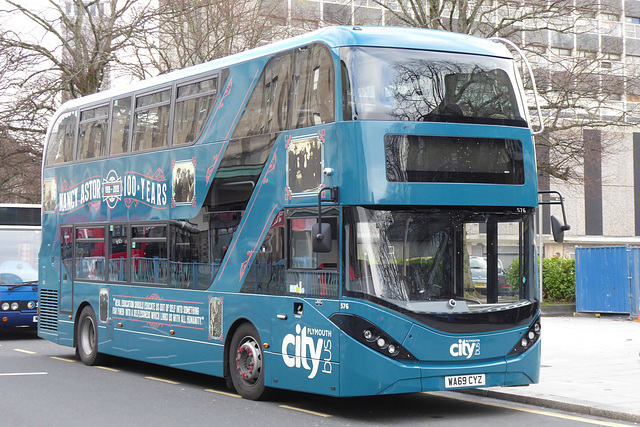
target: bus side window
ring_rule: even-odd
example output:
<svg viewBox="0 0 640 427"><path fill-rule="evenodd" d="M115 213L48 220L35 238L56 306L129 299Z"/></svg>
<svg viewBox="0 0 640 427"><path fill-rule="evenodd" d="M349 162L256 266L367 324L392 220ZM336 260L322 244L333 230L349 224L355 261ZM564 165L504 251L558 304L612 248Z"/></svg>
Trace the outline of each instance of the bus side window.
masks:
<svg viewBox="0 0 640 427"><path fill-rule="evenodd" d="M96 227L94 228L76 228L76 234L75 249L76 253L75 262L75 271L74 278L80 279L99 280L104 280L105 258L104 227Z"/></svg>
<svg viewBox="0 0 640 427"><path fill-rule="evenodd" d="M131 226L131 255L130 257L131 281L140 283L167 284L168 277L167 236L167 225L157 225Z"/></svg>
<svg viewBox="0 0 640 427"><path fill-rule="evenodd" d="M284 244L284 212L280 212L276 217L271 226L258 252L255 256L245 279L241 292L274 295L285 295L284 273L285 267Z"/></svg>
<svg viewBox="0 0 640 427"><path fill-rule="evenodd" d="M79 160L97 157L101 157L106 154L108 119L108 106L102 106L93 109L82 111L80 115L80 121L78 133L78 138L77 159Z"/></svg>
<svg viewBox="0 0 640 427"><path fill-rule="evenodd" d="M315 44L295 51L294 69L292 93L291 120L290 128L300 128L324 124L335 121L334 95L334 75L333 60L327 47L321 44Z"/></svg>
<svg viewBox="0 0 640 427"><path fill-rule="evenodd" d="M47 151L45 159L45 165L48 165L72 161L74 157L74 148L77 113L73 111L61 115L56 121L52 127L51 134L47 146Z"/></svg>
<svg viewBox="0 0 640 427"><path fill-rule="evenodd" d="M337 298L338 294L338 274L337 270L338 252L338 224L337 217L323 217L323 223L330 223L332 232L331 252L325 253L317 253L313 251L313 240L312 227L317 221L317 217L295 217L289 219L288 224L289 265L284 278L284 287L287 294L298 294L308 297Z"/></svg>
<svg viewBox="0 0 640 427"><path fill-rule="evenodd" d="M337 232L337 217L324 217L322 222L331 224L332 235L331 252L323 253L317 253L313 251L313 244L312 227L317 221L317 217L308 217L304 218L289 218L289 268L294 269L335 269L337 266L338 251Z"/></svg>
<svg viewBox="0 0 640 427"><path fill-rule="evenodd" d="M128 153L131 116L131 97L126 97L120 99L114 100L112 110L112 122L110 148L110 155Z"/></svg>
<svg viewBox="0 0 640 427"><path fill-rule="evenodd" d="M291 70L293 58L292 52L285 52L271 58L266 65L255 87L233 134L233 138L239 138L286 130L289 105L289 87L291 83Z"/></svg>
<svg viewBox="0 0 640 427"><path fill-rule="evenodd" d="M169 258L169 287L189 289L206 289L210 286L215 270L209 260L209 252L208 229L200 228L206 225L201 211L200 216L195 218L195 222L177 221L170 223Z"/></svg>
<svg viewBox="0 0 640 427"><path fill-rule="evenodd" d="M134 135L132 151L137 151L165 147L168 143L168 134L170 110L171 93L171 89L161 91L147 95L139 96L136 100L136 108L134 122Z"/></svg>
<svg viewBox="0 0 640 427"><path fill-rule="evenodd" d="M128 237L128 227L124 225L111 225L109 228L109 237L108 241L109 249L108 276L108 281L113 281L124 282L128 281L127 257Z"/></svg>
<svg viewBox="0 0 640 427"><path fill-rule="evenodd" d="M217 78L212 78L204 81L189 84L178 87L177 92L176 109L173 130L173 144L185 144L194 142L199 138L210 115L217 98Z"/></svg>

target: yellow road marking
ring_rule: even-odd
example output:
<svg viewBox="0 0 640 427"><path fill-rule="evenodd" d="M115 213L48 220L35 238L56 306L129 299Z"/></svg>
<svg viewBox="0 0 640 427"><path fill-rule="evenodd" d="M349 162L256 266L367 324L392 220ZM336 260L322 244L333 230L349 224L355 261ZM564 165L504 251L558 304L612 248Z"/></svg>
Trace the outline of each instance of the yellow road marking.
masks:
<svg viewBox="0 0 640 427"><path fill-rule="evenodd" d="M117 369L107 367L103 366L95 366L96 368L105 370L113 372L119 372L119 370Z"/></svg>
<svg viewBox="0 0 640 427"><path fill-rule="evenodd" d="M162 382L170 384L177 385L181 383L165 379L155 377L147 376L146 379Z"/></svg>
<svg viewBox="0 0 640 427"><path fill-rule="evenodd" d="M293 410L317 416L327 418L332 417L331 415L313 411L303 409L290 406L286 405L278 405L282 408Z"/></svg>
<svg viewBox="0 0 640 427"><path fill-rule="evenodd" d="M238 398L242 398L239 395L231 393L219 391L211 389L205 389L206 392L214 393L223 395Z"/></svg>
<svg viewBox="0 0 640 427"><path fill-rule="evenodd" d="M456 396L456 397L440 394L436 392L425 392L425 394L453 399L473 403L477 403L483 405L518 411L568 420L609 427L624 427L629 425L627 424L623 424L612 422L591 419L582 417L563 414L540 410L497 403L474 400Z"/></svg>
<svg viewBox="0 0 640 427"><path fill-rule="evenodd" d="M28 354L35 354L37 353L32 351L20 349L14 349L14 351L20 352Z"/></svg>
<svg viewBox="0 0 640 427"><path fill-rule="evenodd" d="M59 357L55 357L55 356L50 358L70 363L73 363L77 361L73 359L71 359Z"/></svg>

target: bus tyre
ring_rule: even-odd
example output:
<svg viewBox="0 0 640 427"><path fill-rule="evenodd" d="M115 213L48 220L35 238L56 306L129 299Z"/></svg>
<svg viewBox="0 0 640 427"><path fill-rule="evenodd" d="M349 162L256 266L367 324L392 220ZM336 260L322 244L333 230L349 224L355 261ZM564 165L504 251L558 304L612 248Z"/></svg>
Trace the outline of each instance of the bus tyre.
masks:
<svg viewBox="0 0 640 427"><path fill-rule="evenodd" d="M80 359L85 365L92 366L98 361L98 334L96 318L93 309L89 306L84 307L79 316L76 331L76 353Z"/></svg>
<svg viewBox="0 0 640 427"><path fill-rule="evenodd" d="M261 341L255 328L250 323L244 323L234 333L229 349L229 373L233 387L244 398L252 400L258 400L263 399L266 395L266 389L264 379L264 361Z"/></svg>

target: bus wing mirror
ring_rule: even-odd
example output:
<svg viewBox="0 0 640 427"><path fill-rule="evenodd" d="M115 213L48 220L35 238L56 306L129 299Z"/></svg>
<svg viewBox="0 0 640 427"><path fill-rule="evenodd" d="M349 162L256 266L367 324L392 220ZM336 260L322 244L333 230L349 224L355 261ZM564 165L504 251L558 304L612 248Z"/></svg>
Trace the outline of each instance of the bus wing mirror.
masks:
<svg viewBox="0 0 640 427"><path fill-rule="evenodd" d="M327 223L313 223L312 226L313 251L320 253L327 253L332 251L331 225Z"/></svg>
<svg viewBox="0 0 640 427"><path fill-rule="evenodd" d="M564 232L571 228L567 223L565 209L562 195L556 191L545 191L539 191L539 205L560 205L564 222L562 224L559 219L552 215L551 218L551 225L553 238L556 243L563 243L564 239Z"/></svg>
<svg viewBox="0 0 640 427"><path fill-rule="evenodd" d="M551 218L551 223L553 238L556 243L563 243L564 239L564 232L570 229L570 226L566 224L562 225L559 219L552 215Z"/></svg>
<svg viewBox="0 0 640 427"><path fill-rule="evenodd" d="M338 202L338 187L328 187L326 188L321 188L318 194L318 216L317 223L312 225L312 247L314 252L323 253L331 252L332 248L331 224L322 222L322 208L323 192L328 191L328 197L326 200L333 202Z"/></svg>

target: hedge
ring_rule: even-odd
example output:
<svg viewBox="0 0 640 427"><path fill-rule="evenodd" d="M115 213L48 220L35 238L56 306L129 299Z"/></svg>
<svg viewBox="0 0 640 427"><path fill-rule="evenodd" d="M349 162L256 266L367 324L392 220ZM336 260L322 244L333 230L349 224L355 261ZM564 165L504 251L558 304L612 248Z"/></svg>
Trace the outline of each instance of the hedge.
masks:
<svg viewBox="0 0 640 427"><path fill-rule="evenodd" d="M575 302L575 259L553 257L553 258L543 258L543 300L553 302ZM507 282L511 285L512 289L518 289L518 272L519 266L518 259L514 261L506 272L507 278Z"/></svg>
<svg viewBox="0 0 640 427"><path fill-rule="evenodd" d="M553 257L543 259L543 300L558 302L575 302L575 259Z"/></svg>

